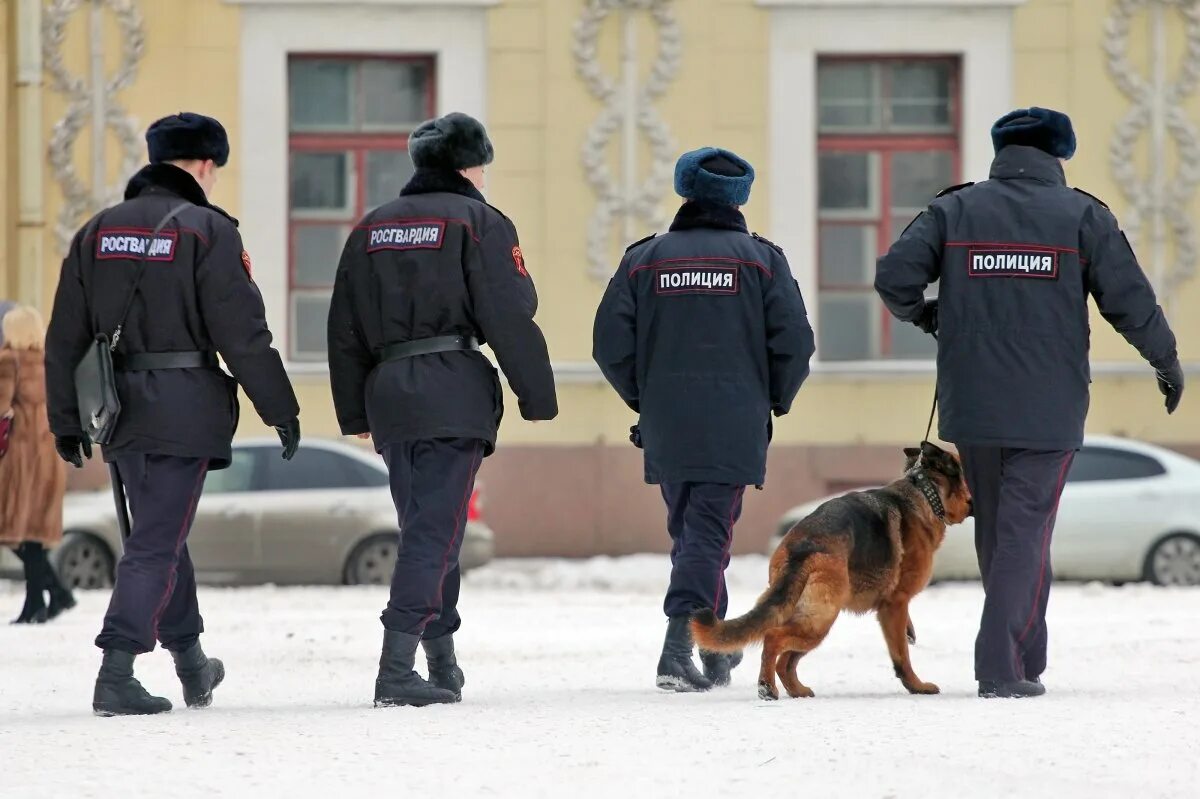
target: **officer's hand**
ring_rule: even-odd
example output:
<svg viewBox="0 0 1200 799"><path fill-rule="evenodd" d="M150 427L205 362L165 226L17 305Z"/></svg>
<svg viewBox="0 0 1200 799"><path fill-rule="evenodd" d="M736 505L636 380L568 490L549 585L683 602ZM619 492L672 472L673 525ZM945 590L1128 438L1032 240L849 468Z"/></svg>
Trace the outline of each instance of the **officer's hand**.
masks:
<svg viewBox="0 0 1200 799"><path fill-rule="evenodd" d="M61 459L77 468L82 468L84 459L92 459L92 448L90 439L85 436L55 436L55 443L56 449Z"/></svg>
<svg viewBox="0 0 1200 799"><path fill-rule="evenodd" d="M1184 387L1184 374L1180 363L1177 358L1172 364L1165 369L1157 371L1157 379L1159 388L1165 399L1165 406L1168 414L1172 414L1177 408L1180 403Z"/></svg>
<svg viewBox="0 0 1200 799"><path fill-rule="evenodd" d="M938 330L938 300L935 298L926 301L923 309L919 318L912 323L928 334L936 334Z"/></svg>
<svg viewBox="0 0 1200 799"><path fill-rule="evenodd" d="M282 459L291 461L296 452L301 438L300 427L300 423L298 418L294 418L284 424L275 427L283 446Z"/></svg>
<svg viewBox="0 0 1200 799"><path fill-rule="evenodd" d="M643 449L643 444L639 425L635 425L630 428L630 434L629 439L634 446L639 449Z"/></svg>

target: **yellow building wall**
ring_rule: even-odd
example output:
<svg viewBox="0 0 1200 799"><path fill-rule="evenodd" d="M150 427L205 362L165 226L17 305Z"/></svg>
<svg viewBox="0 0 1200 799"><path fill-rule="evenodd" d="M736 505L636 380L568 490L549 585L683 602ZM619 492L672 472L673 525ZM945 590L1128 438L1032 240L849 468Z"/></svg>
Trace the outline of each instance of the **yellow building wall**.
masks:
<svg viewBox="0 0 1200 799"><path fill-rule="evenodd" d="M15 201L17 186L11 175L11 166L15 157L14 121L16 117L14 82L15 52L12 28L14 9L11 0L0 0L0 87L0 119L4 120L0 127L0 297L7 298L15 296L16 286L11 284L15 270L11 266L15 256Z"/></svg>
<svg viewBox="0 0 1200 799"><path fill-rule="evenodd" d="M155 119L187 109L218 117L235 141L241 127L238 113L239 9L218 0L156 0L138 3L144 22L145 48L132 86L113 97L129 113L142 133ZM50 308L64 252L53 230L64 204L62 190L47 164L44 175L46 183L46 205L45 262L43 266L43 308ZM83 4L70 18L61 50L68 70L76 76L90 76L91 37L89 4ZM241 165L232 159L221 175L212 200L237 216ZM102 40L107 74L112 75L120 59L124 35L110 14L105 13ZM47 137L68 111L69 99L46 85L43 91L43 129ZM92 179L90 117L73 146L74 165L85 182ZM115 136L108 132L105 183L123 185L122 158ZM99 208L73 221L77 229ZM142 165L146 162L144 140L138 139Z"/></svg>
<svg viewBox="0 0 1200 799"><path fill-rule="evenodd" d="M489 63L488 120L498 157L489 174L489 197L515 220L542 299L539 317L556 362L589 364L592 317L604 285L587 275L586 232L596 201L581 162L582 142L603 105L587 92L576 71L571 44L583 0L506 0L488 12ZM657 105L674 138L677 152L708 144L725 146L749 158L759 173L746 214L751 227L769 236L768 184L773 180L768 143L769 11L748 0L676 0L684 44L679 72ZM1103 39L1108 0L1030 0L1014 10L1017 59L1014 104L1043 104L1070 112L1079 132L1080 152L1067 168L1070 181L1107 200L1120 218L1127 206L1108 165L1108 146L1114 126L1129 104L1107 74ZM154 119L186 108L220 117L236 141L245 122L239 118L239 7L219 0L156 0L139 3L147 31L146 48L134 85L116 97L143 128ZM794 413L776 426L776 444L890 443L912 439L921 433L932 392L932 376L853 376L825 373L815 375L801 393ZM551 425L521 423L511 394L502 437L512 444L623 443L633 417L605 384L565 380L559 385L561 417ZM1200 442L1200 404L1186 401L1180 413L1167 420L1147 366L1142 376L1096 376L1090 430L1120 432L1161 441ZM337 431L325 374L301 372L294 375L307 434L334 435ZM48 166L43 306L49 308L62 256L51 231L63 203ZM1174 297L1171 320L1179 335L1185 360L1199 358L1188 346L1200 333L1200 319L1186 311L1200 303L1200 281L1192 280ZM69 68L83 75L90 50L86 7L76 12L63 47ZM1 70L0 108L12 109L12 0L0 0L0 40L6 44ZM1098 318L1094 320L1094 360L1138 362L1136 354ZM212 199L237 216L241 167L236 149ZM602 28L599 53L606 72L618 75L619 24L614 15ZM0 219L5 219L0 255L12 252L13 180L4 179L0 199ZM47 135L67 110L65 98L46 88L43 123ZM638 26L645 72L658 44L651 23L643 16ZM0 177L13 174L11 127L0 125ZM86 178L90 170L90 129L85 128L74 148L77 167ZM1134 62L1147 69L1145 25L1134 25L1131 48ZM110 21L103 37L110 70L120 50L120 33ZM15 268L0 263L0 293L15 288ZM1183 39L1176 24L1171 36L1172 64L1177 63ZM111 140L108 160L112 181L121 159ZM680 202L668 188L662 207L669 214ZM1199 95L1188 102L1189 118L1200 121ZM619 141L611 142L610 163L618 175ZM614 234L611 259L614 271L623 247ZM261 434L263 429L247 417L243 435ZM796 191L814 191L811 182L798 181ZM986 136L988 131L964 131L964 136ZM635 238L655 231L641 225Z"/></svg>

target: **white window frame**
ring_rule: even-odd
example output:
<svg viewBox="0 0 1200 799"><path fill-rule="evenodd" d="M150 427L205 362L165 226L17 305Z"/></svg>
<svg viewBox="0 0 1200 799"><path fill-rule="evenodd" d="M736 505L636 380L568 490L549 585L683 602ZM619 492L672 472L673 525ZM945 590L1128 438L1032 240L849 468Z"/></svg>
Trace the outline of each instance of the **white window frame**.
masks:
<svg viewBox="0 0 1200 799"><path fill-rule="evenodd" d="M1025 0L757 0L770 14L769 124L771 236L787 252L792 269L805 295L813 328L819 330L817 251L817 61L820 56L956 55L960 58L961 152L963 180L985 180L993 155L989 132L994 121L1012 109L1014 52L1012 11ZM823 362L813 361L824 372L869 373L927 373L935 370L934 360Z"/></svg>
<svg viewBox="0 0 1200 799"><path fill-rule="evenodd" d="M435 57L437 114L461 110L486 122L487 70L487 10L499 0L450 0L435 4L425 0L359 0L330 6L327 0L224 0L241 7L241 124L234 129L235 166L241 177L241 234L256 266L255 279L263 295L270 329L289 340L276 343L292 373L326 373L327 363L290 361L292 331L289 324L288 237L288 166L289 146L287 68L290 53L326 53L376 55L382 53L428 54Z"/></svg>

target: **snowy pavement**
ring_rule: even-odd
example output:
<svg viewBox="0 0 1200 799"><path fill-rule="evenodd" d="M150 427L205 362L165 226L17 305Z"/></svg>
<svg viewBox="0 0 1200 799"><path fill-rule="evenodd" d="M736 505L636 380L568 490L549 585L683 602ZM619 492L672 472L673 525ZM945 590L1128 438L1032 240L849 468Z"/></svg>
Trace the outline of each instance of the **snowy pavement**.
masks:
<svg viewBox="0 0 1200 799"><path fill-rule="evenodd" d="M971 650L982 596L976 585L935 586L917 599L913 612L918 638L913 661L920 677L941 684L940 697L909 697L894 677L874 618L844 617L821 649L801 663L801 676L818 698L764 703L755 697L756 649L728 688L703 695L667 695L652 686L662 627L658 591L665 578L665 558L647 557L579 563L501 562L468 577L458 649L469 680L462 705L415 710L370 708L380 641L379 616L384 589L287 588L201 589L208 652L224 658L230 675L208 711L184 711L168 655L159 652L139 660L139 674L149 689L169 695L178 710L153 718L99 719L89 714L92 683L99 658L91 643L108 597L84 593L78 608L45 628L0 626L0 797L35 797L426 797L833 797L1200 797L1200 591L1058 585L1052 597L1050 695L1038 701L984 701L974 697ZM731 613L751 605L765 577L764 558L736 558L731 581ZM11 617L20 605L16 584L0 582L0 608Z"/></svg>

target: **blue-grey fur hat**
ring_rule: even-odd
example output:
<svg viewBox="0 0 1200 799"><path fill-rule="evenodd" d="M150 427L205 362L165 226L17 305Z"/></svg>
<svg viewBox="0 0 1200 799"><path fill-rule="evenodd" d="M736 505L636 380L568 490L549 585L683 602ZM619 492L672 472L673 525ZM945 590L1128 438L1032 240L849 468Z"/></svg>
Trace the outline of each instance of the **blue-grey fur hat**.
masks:
<svg viewBox="0 0 1200 799"><path fill-rule="evenodd" d="M414 130L409 139L409 153L414 165L418 168L442 169L455 171L490 164L494 157L494 148L482 123L465 113L453 112L444 116L424 122Z"/></svg>
<svg viewBox="0 0 1200 799"><path fill-rule="evenodd" d="M1020 145L1034 147L1060 159L1070 159L1076 151L1076 138L1070 118L1064 113L1049 109L1032 107L1027 109L1017 109L999 119L994 125L991 131L994 148L997 153L1007 145Z"/></svg>
<svg viewBox="0 0 1200 799"><path fill-rule="evenodd" d="M146 132L149 159L151 163L185 160L213 160L218 167L227 164L230 152L230 145L225 129L218 120L204 115L186 112L158 119Z"/></svg>
<svg viewBox="0 0 1200 799"><path fill-rule="evenodd" d="M685 199L707 201L724 205L741 206L748 202L755 173L751 164L731 151L713 147L706 147L682 154L675 166L675 192Z"/></svg>

